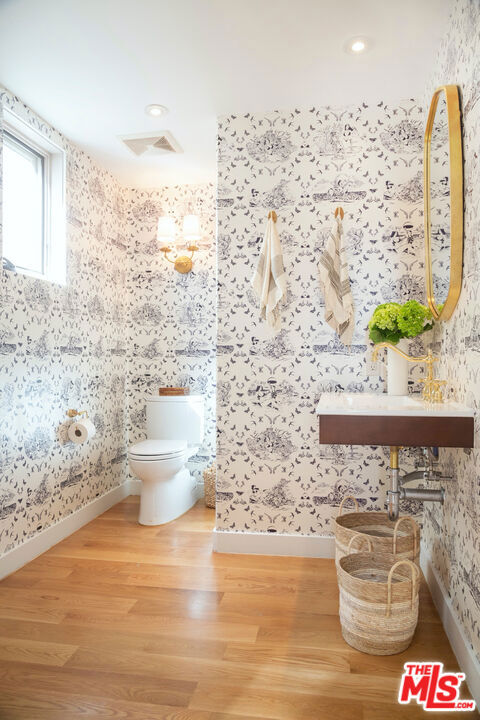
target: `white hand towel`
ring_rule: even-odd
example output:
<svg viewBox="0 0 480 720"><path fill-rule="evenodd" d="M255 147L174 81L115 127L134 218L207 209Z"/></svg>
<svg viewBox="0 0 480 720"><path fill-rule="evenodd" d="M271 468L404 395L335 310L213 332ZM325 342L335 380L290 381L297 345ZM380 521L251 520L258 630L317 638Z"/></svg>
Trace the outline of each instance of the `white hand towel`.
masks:
<svg viewBox="0 0 480 720"><path fill-rule="evenodd" d="M325 320L336 332L343 344L350 346L354 330L354 310L348 271L348 265L343 244L343 228L341 220L337 217L329 237L323 254L318 265L320 284L323 291L325 302Z"/></svg>
<svg viewBox="0 0 480 720"><path fill-rule="evenodd" d="M270 213L264 239L255 273L251 281L252 286L260 301L260 316L266 320L267 324L274 329L278 329L279 323L279 305L286 292L286 278L281 247L274 219Z"/></svg>

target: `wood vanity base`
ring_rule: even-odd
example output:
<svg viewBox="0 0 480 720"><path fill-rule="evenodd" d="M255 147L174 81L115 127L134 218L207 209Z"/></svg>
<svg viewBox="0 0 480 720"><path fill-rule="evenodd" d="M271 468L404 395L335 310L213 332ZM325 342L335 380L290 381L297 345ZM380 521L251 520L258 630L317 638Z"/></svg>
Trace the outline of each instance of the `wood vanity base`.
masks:
<svg viewBox="0 0 480 720"><path fill-rule="evenodd" d="M474 448L474 420L470 417L457 417L449 418L447 423L445 417L425 417L419 416L413 417L357 415L326 415L319 415L319 438L320 444L336 444L385 446L428 447L432 446L443 447Z"/></svg>

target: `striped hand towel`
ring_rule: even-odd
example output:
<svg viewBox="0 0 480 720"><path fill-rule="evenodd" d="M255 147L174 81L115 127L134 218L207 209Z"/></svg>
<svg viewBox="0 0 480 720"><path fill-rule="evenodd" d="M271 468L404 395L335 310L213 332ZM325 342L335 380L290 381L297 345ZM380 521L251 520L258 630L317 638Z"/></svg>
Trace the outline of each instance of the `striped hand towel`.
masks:
<svg viewBox="0 0 480 720"><path fill-rule="evenodd" d="M270 327L276 330L279 326L279 305L286 292L286 279L280 242L273 217L269 213L265 235L256 270L251 282L253 288L260 301L260 315Z"/></svg>
<svg viewBox="0 0 480 720"><path fill-rule="evenodd" d="M343 344L350 346L354 330L354 309L348 273L348 265L343 244L343 228L341 220L338 216L331 231L323 254L318 265L320 282L325 301L325 320L336 332Z"/></svg>

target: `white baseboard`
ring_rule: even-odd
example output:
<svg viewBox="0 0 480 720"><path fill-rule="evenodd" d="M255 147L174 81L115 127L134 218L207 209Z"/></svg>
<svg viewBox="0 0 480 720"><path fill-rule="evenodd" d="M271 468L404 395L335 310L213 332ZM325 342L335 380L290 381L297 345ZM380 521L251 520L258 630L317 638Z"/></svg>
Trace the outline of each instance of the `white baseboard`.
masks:
<svg viewBox="0 0 480 720"><path fill-rule="evenodd" d="M443 583L424 548L422 548L420 559L422 570L430 590L434 602L446 633L461 669L465 674L467 683L471 693L477 704L477 708L480 707L480 666L469 641L466 636Z"/></svg>
<svg viewBox="0 0 480 720"><path fill-rule="evenodd" d="M131 494L129 480L122 485L95 499L75 512L40 532L5 554L0 559L0 579L14 572L101 514Z"/></svg>
<svg viewBox="0 0 480 720"><path fill-rule="evenodd" d="M252 554L307 557L334 558L335 554L335 541L333 537L259 533L249 533L221 531L214 529L213 546L214 551L224 553Z"/></svg>

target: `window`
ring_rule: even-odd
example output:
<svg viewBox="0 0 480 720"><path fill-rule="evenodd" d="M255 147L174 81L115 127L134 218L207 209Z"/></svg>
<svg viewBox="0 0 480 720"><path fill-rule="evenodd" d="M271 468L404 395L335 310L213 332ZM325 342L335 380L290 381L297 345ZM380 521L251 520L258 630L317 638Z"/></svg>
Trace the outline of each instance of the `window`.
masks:
<svg viewBox="0 0 480 720"><path fill-rule="evenodd" d="M64 209L64 151L5 109L3 141L3 255L5 268L18 272L58 282L65 282L65 232Z"/></svg>

